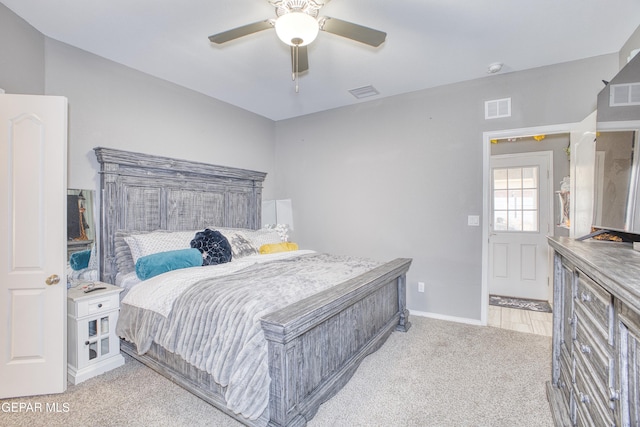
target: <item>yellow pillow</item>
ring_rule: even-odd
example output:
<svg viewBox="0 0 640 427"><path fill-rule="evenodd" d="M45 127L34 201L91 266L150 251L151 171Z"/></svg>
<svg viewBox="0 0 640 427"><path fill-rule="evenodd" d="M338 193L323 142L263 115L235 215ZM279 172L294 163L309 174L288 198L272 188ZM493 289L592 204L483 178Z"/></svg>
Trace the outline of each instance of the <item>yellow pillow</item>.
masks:
<svg viewBox="0 0 640 427"><path fill-rule="evenodd" d="M296 243L286 242L280 242L282 243L263 244L259 249L260 254L268 254L281 252L292 251L298 250L298 246Z"/></svg>

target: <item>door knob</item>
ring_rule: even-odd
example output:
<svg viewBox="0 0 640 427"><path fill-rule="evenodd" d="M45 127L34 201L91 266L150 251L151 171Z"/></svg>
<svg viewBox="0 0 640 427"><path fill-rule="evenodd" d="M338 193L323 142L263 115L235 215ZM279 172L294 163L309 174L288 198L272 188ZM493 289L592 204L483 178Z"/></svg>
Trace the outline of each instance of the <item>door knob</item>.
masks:
<svg viewBox="0 0 640 427"><path fill-rule="evenodd" d="M45 283L48 285L54 285L60 282L60 278L59 276L54 274L55 275L52 275L47 278L46 277Z"/></svg>

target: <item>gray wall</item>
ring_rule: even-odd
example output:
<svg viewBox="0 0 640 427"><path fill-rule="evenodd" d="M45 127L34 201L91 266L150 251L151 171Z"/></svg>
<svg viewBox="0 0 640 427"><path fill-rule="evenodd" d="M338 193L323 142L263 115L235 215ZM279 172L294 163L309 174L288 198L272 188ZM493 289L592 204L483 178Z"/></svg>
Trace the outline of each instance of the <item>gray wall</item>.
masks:
<svg viewBox="0 0 640 427"><path fill-rule="evenodd" d="M68 181L70 188L98 188L97 164L93 151L93 147L102 146L268 172L264 190L265 197L273 197L272 187L269 183L274 169L274 126L273 121L163 80L147 75L80 49L46 38L46 94L67 96L69 103L69 156Z"/></svg>
<svg viewBox="0 0 640 427"><path fill-rule="evenodd" d="M0 3L0 88L4 89L6 93L21 94L44 94L45 69L44 46L44 36L11 11L7 7Z"/></svg>
<svg viewBox="0 0 640 427"><path fill-rule="evenodd" d="M0 87L11 93L58 95L67 97L69 102L68 184L70 188L98 189L98 168L93 151L93 147L104 146L268 172L263 193L267 198L274 198L273 187L270 183L274 168L275 132L273 121L179 86L150 76L44 36L0 3Z"/></svg>
<svg viewBox="0 0 640 427"><path fill-rule="evenodd" d="M325 251L366 256L382 260L397 257L412 257L414 262L408 275L408 308L439 315L479 320L481 307L481 284L482 228L467 226L467 216L482 214L482 151L484 131L511 129L580 121L595 110L597 93L602 87L601 79L613 76L618 68L617 53L594 58L515 73L504 74L364 103L276 123L276 190L280 197L292 198L296 224L295 239L302 246ZM513 117L484 121L484 101L512 97ZM418 281L426 282L425 293L417 293Z"/></svg>

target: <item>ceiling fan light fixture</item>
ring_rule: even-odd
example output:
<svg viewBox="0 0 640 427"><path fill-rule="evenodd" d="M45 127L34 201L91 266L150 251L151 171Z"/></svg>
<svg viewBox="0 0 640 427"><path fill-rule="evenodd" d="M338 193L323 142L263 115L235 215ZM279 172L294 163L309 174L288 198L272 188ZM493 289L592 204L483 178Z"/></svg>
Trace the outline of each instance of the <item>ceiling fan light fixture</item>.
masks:
<svg viewBox="0 0 640 427"><path fill-rule="evenodd" d="M319 30L319 25L317 20L311 16L303 12L296 12L294 11L278 17L275 23L275 29L278 36L285 44L292 46L305 46L314 41L318 34Z"/></svg>

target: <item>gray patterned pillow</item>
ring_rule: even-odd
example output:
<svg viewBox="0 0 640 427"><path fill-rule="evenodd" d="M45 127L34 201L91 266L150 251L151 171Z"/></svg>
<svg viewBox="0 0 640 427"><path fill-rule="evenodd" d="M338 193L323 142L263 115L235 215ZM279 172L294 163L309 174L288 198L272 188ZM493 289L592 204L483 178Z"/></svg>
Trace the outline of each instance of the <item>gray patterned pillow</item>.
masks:
<svg viewBox="0 0 640 427"><path fill-rule="evenodd" d="M251 255L255 255L259 253L257 248L251 243L242 231L237 230L223 229L219 229L219 231L226 237L230 244L233 256L233 259L237 259L243 257Z"/></svg>

